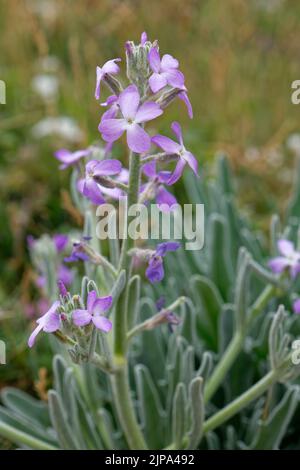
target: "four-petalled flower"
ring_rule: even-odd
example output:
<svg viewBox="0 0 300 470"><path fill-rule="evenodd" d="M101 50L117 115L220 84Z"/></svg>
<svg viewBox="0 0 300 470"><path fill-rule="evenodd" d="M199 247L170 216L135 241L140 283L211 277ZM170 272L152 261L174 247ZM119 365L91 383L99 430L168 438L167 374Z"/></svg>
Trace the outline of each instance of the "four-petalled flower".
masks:
<svg viewBox="0 0 300 470"><path fill-rule="evenodd" d="M112 322L102 314L106 311L111 307L113 298L111 296L101 297L97 297L97 293L93 290L94 291L89 292L87 299L87 309L78 309L73 311L72 318L75 325L81 327L88 325L92 322L96 328L101 330L104 332L109 332L112 327Z"/></svg>
<svg viewBox="0 0 300 470"><path fill-rule="evenodd" d="M180 143L178 143L171 139L165 136L161 135L157 135L152 138L152 142L154 143L162 149L169 155L177 155L179 158L175 169L173 173L166 184L170 185L174 184L181 176L186 163L190 166L194 173L198 176L198 162L194 155L189 151L185 147L183 141L181 126L178 122L173 122L171 126L174 133L177 137Z"/></svg>
<svg viewBox="0 0 300 470"><path fill-rule="evenodd" d="M150 50L148 55L148 59L151 70L152 69L153 73L149 79L149 85L153 93L156 93L167 85L169 85L175 88L184 88L184 75L178 70L179 64L177 60L168 54L163 55L162 60L156 47L155 47Z"/></svg>
<svg viewBox="0 0 300 470"><path fill-rule="evenodd" d="M102 160L102 161L94 160L90 160L86 166L86 170L85 179L79 180L78 184L78 188L81 193L86 197L94 204L104 204L105 200L102 194L101 188L97 182L97 177L102 178L100 177L111 176L116 175L120 173L122 169L121 163L117 160L112 159Z"/></svg>
<svg viewBox="0 0 300 470"><path fill-rule="evenodd" d="M300 252L295 250L294 244L290 240L280 239L277 243L278 250L281 256L276 257L270 260L268 264L271 270L276 274L280 274L285 270L289 269L291 277L294 279L300 272Z"/></svg>
<svg viewBox="0 0 300 470"><path fill-rule="evenodd" d="M164 242L157 245L156 249L149 258L148 262L148 266L145 273L150 282L153 283L159 282L163 279L164 275L163 258L166 254L166 253L172 251L176 251L180 247L180 243L171 241L169 242Z"/></svg>
<svg viewBox="0 0 300 470"><path fill-rule="evenodd" d="M122 117L120 118L108 118L102 119L99 125L99 130L102 135L102 138L107 142L113 142L119 139L125 131L127 135L127 142L128 146L133 152L140 153L146 152L150 149L151 143L151 139L141 125L143 123L154 119L163 113L158 104L153 102L146 102L140 105L140 97L138 89L135 85L130 85L123 91L119 95L118 103Z"/></svg>

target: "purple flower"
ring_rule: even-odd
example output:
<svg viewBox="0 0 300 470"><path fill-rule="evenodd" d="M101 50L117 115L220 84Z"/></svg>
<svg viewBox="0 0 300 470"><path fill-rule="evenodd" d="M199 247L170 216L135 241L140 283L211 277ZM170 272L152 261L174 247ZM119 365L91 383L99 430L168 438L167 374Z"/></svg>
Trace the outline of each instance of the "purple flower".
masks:
<svg viewBox="0 0 300 470"><path fill-rule="evenodd" d="M300 252L296 251L292 242L288 240L282 239L277 242L278 250L281 256L276 257L270 260L268 264L271 270L276 274L280 274L287 269L290 269L290 274L293 279L299 274L300 270Z"/></svg>
<svg viewBox="0 0 300 470"><path fill-rule="evenodd" d="M169 185L174 184L181 176L186 163L190 166L194 173L198 176L198 164L197 160L193 154L186 149L183 142L182 133L181 127L178 122L173 122L171 126L172 130L179 140L179 144L171 139L165 136L157 135L152 138L152 142L161 148L169 155L178 155L179 159L177 163L176 167L173 173L167 183Z"/></svg>
<svg viewBox="0 0 300 470"><path fill-rule="evenodd" d="M157 172L156 167L156 162L153 161L145 164L141 167L144 174L148 177L153 184L154 188L154 195L158 208L164 212L168 212L174 209L174 205L176 205L177 201L174 195L167 191L163 185L165 183L169 180L171 173L167 171L163 171ZM147 190L147 185L142 186L142 193Z"/></svg>
<svg viewBox="0 0 300 470"><path fill-rule="evenodd" d="M118 101L122 117L117 119L102 119L99 126L99 130L102 135L102 138L107 142L113 142L117 140L126 132L127 136L127 142L128 146L133 152L142 153L147 152L150 148L151 144L151 140L149 136L140 124L151 120L157 117L163 113L158 104L153 102L147 102L140 105L140 96L137 87L134 85L130 85L125 90L120 93Z"/></svg>
<svg viewBox="0 0 300 470"><path fill-rule="evenodd" d="M61 234L57 234L53 236L53 239L57 252L61 252L66 248L69 239L67 235Z"/></svg>
<svg viewBox="0 0 300 470"><path fill-rule="evenodd" d="M100 187L95 178L103 176L108 176L115 175L121 172L122 168L121 164L118 160L108 159L100 161L96 160L91 160L86 166L86 172L85 179L79 180L78 184L78 188L81 193L86 197L94 204L102 204L106 202L104 198Z"/></svg>
<svg viewBox="0 0 300 470"><path fill-rule="evenodd" d="M63 163L58 167L63 170L76 163L82 158L88 156L91 152L91 150L89 149L78 150L74 152L72 152L66 149L60 149L54 153L55 158L61 162Z"/></svg>
<svg viewBox="0 0 300 470"><path fill-rule="evenodd" d="M294 313L299 314L300 314L300 299L298 298L297 300L293 302L293 309Z"/></svg>
<svg viewBox="0 0 300 470"><path fill-rule="evenodd" d="M97 298L96 291L92 291L88 293L87 304L87 309L78 309L73 311L72 317L75 325L80 327L88 325L92 321L95 327L105 332L109 332L112 328L112 324L110 320L102 315L102 313L109 309L112 304L112 296L101 297Z"/></svg>
<svg viewBox="0 0 300 470"><path fill-rule="evenodd" d="M155 251L150 257L148 262L148 266L145 273L150 282L153 283L159 282L163 279L164 275L163 258L167 252L172 251L176 251L180 247L180 243L176 242L165 242L158 245L157 246Z"/></svg>
<svg viewBox="0 0 300 470"><path fill-rule="evenodd" d="M178 69L179 65L178 61L169 54L165 54L161 59L158 51L156 47L155 47L150 50L148 57L149 63L153 73L149 79L149 85L153 93L156 93L167 85L177 88L182 88L184 85L184 76Z"/></svg>
<svg viewBox="0 0 300 470"><path fill-rule="evenodd" d="M77 242L73 243L73 248L70 256L64 258L64 261L68 263L71 262L83 261L87 261L89 260L89 256L84 252L82 242Z"/></svg>
<svg viewBox="0 0 300 470"><path fill-rule="evenodd" d="M52 333L58 330L60 326L60 316L57 312L60 305L60 301L56 301L44 315L37 320L38 326L34 330L30 336L28 340L28 346L31 348L34 344L37 336L42 330L48 333Z"/></svg>
<svg viewBox="0 0 300 470"><path fill-rule="evenodd" d="M116 62L120 62L121 60L120 58L116 58L108 61L100 68L98 65L96 68L96 82L95 97L97 100L100 99L100 91L101 82L104 78L106 74L114 75L119 73L120 69Z"/></svg>

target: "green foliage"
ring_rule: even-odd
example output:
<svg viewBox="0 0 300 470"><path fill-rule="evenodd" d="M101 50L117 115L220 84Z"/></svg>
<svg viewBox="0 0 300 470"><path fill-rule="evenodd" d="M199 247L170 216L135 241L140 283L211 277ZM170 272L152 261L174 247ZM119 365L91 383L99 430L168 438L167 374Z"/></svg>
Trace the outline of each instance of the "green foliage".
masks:
<svg viewBox="0 0 300 470"><path fill-rule="evenodd" d="M182 260L192 274L191 278L182 277L181 264L176 264L176 255L165 258L167 275L163 285L154 288L148 286L141 293L140 278L137 274L131 278L125 308L129 329L151 318L156 312L155 302L162 293L168 302L174 299L174 291L190 297L179 309L181 323L171 331L166 324L133 336L129 359L130 382L139 424L149 448L202 449L273 449L284 448L298 448L299 420L293 419L299 410L298 368L293 366L289 358L291 338L299 336L299 320L277 305L288 302L285 292L287 286L280 283L265 267L268 253L261 239L235 207L233 183L227 161L224 157L219 164L219 175L213 184L202 181L198 188L187 185L187 189L197 191L197 200L202 201L206 193L206 231L207 243L202 251L183 252ZM0 434L10 439L22 447L37 448L90 449L128 448L118 420L107 374L91 364L76 365L58 355L53 359L54 387L48 394L48 403L40 402L17 390L7 389L2 391L3 405L0 409ZM125 280L122 272L112 287L116 297L121 290ZM226 216L227 206L222 203L229 194L231 199L231 217ZM82 285L83 293L95 287L84 277ZM105 345L101 334L101 350L105 357ZM273 227L273 237L280 235ZM215 203L209 203L216 193ZM230 255L235 250L236 258Z"/></svg>

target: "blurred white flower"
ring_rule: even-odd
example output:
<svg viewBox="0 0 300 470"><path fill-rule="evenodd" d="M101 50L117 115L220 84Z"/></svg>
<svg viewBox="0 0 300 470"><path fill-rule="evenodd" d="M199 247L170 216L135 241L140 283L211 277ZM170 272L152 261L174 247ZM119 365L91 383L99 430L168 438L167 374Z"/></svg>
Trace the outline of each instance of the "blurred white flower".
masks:
<svg viewBox="0 0 300 470"><path fill-rule="evenodd" d="M286 143L288 149L293 152L296 156L300 156L300 134L294 133L289 136Z"/></svg>
<svg viewBox="0 0 300 470"><path fill-rule="evenodd" d="M57 76L45 74L41 74L34 77L31 84L33 90L42 98L47 101L55 99L57 97L59 86L59 82Z"/></svg>
<svg viewBox="0 0 300 470"><path fill-rule="evenodd" d="M70 142L76 143L82 141L84 136L83 131L79 127L75 120L69 117L65 116L58 117L50 117L44 118L35 124L32 129L32 134L35 138L39 139L45 137L53 135L60 137Z"/></svg>

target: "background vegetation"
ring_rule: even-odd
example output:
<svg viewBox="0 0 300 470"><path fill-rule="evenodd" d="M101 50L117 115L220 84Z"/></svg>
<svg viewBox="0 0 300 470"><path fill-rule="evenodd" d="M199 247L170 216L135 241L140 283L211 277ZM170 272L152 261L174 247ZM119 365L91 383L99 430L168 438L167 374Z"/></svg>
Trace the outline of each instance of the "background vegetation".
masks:
<svg viewBox="0 0 300 470"><path fill-rule="evenodd" d="M264 229L268 224L270 215L277 207L283 214L293 175L294 157L300 156L300 108L291 104L291 81L300 78L300 5L297 0L228 0L224 1L212 0L123 0L2 0L0 4L0 78L7 83L7 104L0 107L0 214L2 228L0 232L0 337L6 339L9 365L0 369L0 387L10 383L35 391L42 397L48 383L47 368L50 364L47 340L42 340L35 352L28 354L26 343L29 328L28 307L35 295L25 239L30 234L38 236L46 232L54 233L69 226L80 227L80 218L74 209L66 191L67 175L60 173L52 151L62 146L72 149L82 148L99 137L97 127L101 110L94 99L95 67L109 58L119 56L119 46L129 38L138 41L141 32L146 30L151 39L159 39L161 49L178 58L186 77L195 117L190 122L181 103L172 106L172 118L180 120L185 127L186 141L199 159L201 168L205 163L213 175L215 154L223 151L229 155L238 178L240 206L252 216L253 224ZM53 130L53 118L68 118L65 132L61 122ZM166 120L162 117L160 130L166 132L170 116ZM122 158L122 146L115 148ZM179 186L176 196L183 197Z"/></svg>

